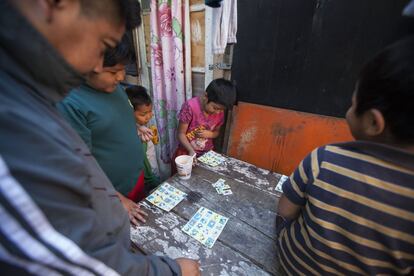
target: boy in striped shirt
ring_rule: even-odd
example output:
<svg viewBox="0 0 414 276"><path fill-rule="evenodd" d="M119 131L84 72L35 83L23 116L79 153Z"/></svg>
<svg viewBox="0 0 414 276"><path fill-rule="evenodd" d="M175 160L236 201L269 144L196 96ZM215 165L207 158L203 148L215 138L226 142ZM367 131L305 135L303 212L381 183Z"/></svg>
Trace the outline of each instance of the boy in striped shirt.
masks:
<svg viewBox="0 0 414 276"><path fill-rule="evenodd" d="M279 257L282 268L289 275L382 275L411 274L414 267L414 142L414 38L412 37L388 47L367 63L361 72L346 118L355 142L325 146L317 149L304 159L283 187L284 194L280 200L278 214L279 222L283 222L279 228Z"/></svg>

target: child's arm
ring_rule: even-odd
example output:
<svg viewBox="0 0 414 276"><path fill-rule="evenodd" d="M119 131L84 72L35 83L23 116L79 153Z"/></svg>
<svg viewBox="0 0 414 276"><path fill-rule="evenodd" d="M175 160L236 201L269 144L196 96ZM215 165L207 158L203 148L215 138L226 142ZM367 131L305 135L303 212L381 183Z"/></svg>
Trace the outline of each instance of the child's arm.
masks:
<svg viewBox="0 0 414 276"><path fill-rule="evenodd" d="M283 194L279 202L278 209L277 213L285 219L290 220L294 219L298 217L301 209L301 206L293 203Z"/></svg>
<svg viewBox="0 0 414 276"><path fill-rule="evenodd" d="M178 139L181 144L189 153L189 155L193 156L195 153L194 149L193 148L188 140L186 136L186 134L189 124L184 123L180 121L179 123L178 130Z"/></svg>
<svg viewBox="0 0 414 276"><path fill-rule="evenodd" d="M293 173L283 184L282 188L284 193L280 199L278 209L278 215L279 215L288 220L296 219L299 215L301 210L307 204L307 194L308 190L313 184L319 173L320 167L320 162L322 162L323 154L321 154L323 148L315 149L315 150L304 159Z"/></svg>

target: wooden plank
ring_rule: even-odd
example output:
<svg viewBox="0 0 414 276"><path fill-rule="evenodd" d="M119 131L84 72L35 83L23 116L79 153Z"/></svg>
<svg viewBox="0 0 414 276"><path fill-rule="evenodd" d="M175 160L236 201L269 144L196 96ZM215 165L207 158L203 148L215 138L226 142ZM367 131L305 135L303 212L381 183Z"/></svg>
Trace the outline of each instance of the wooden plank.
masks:
<svg viewBox="0 0 414 276"><path fill-rule="evenodd" d="M190 5L204 4L204 0L190 0Z"/></svg>
<svg viewBox="0 0 414 276"><path fill-rule="evenodd" d="M147 254L166 255L174 259L176 258L183 257L200 260L203 275L270 275L259 267L237 252L219 241L217 241L212 249L207 248L194 239L182 232L181 228L187 221L176 214L172 212L165 212L144 202L141 207L149 213L148 219L146 224L136 228L131 227L131 241Z"/></svg>
<svg viewBox="0 0 414 276"><path fill-rule="evenodd" d="M142 17L143 17L144 32L145 38L146 55L147 59L146 61L149 65L151 62L151 47L150 43L151 39L150 30L150 13L144 13ZM144 67L144 64L143 65Z"/></svg>
<svg viewBox="0 0 414 276"><path fill-rule="evenodd" d="M205 207L229 218L226 226L218 240L223 244L231 248L271 274L275 274L277 269L276 265L278 262L276 252L277 252L275 238L275 224L276 214L272 211L268 211L261 208L257 211L258 204L248 205L258 199L254 197L246 201L246 206L240 205L240 209L235 206L236 196L242 194L235 190L233 196L219 196L213 189L209 183L200 183L196 188L194 185L200 178L194 178L191 182L185 183L172 178L170 183L177 187L184 192L196 191L202 194L202 198L196 203L189 203L187 200L181 203L173 210L181 217L188 220L196 213L199 208ZM197 188L202 186L211 187L209 192L202 193ZM264 233L257 228L262 230L266 227L273 230ZM276 206L276 202L272 200L273 205ZM255 216L258 212L260 215ZM188 184L192 189L188 188ZM214 194L218 195L215 198ZM243 215L243 212L248 213Z"/></svg>
<svg viewBox="0 0 414 276"><path fill-rule="evenodd" d="M282 175L275 173L271 172L267 170L259 168L253 165L248 163L231 157L225 156L226 158L225 162L215 167L211 167L199 162L199 166L216 173L222 176L230 178L236 181L250 185L266 193L272 194L278 196L281 194L275 191L276 186Z"/></svg>
<svg viewBox="0 0 414 276"><path fill-rule="evenodd" d="M190 12L191 36L191 67L205 67L205 11L200 11L198 12Z"/></svg>
<svg viewBox="0 0 414 276"><path fill-rule="evenodd" d="M166 181L188 194L196 192L199 196L196 202L185 199L170 212L165 212L144 202L144 207L150 214L146 224L136 229L132 228L131 235L133 241L140 249L148 253L165 254L173 258L182 257L188 257L201 260L203 274L216 275L261 275L277 275L277 267L278 261L276 243L276 211L279 193L275 191L275 187L281 176L233 158L227 157L222 165L215 167L210 167L200 164L193 169L192 175L189 180L182 180L175 176ZM200 207L205 207L229 218L228 222L212 249L207 248L181 231L181 227L195 214ZM228 196L219 195L211 184L220 178L225 179L227 184L231 186L233 194Z"/></svg>
<svg viewBox="0 0 414 276"><path fill-rule="evenodd" d="M199 193L207 201L217 206L218 210L227 212L271 238L275 238L274 231L275 227L276 207L278 203L278 197L274 194L263 192L261 189L245 183L236 181L230 178L222 176L217 176L217 174L201 168L196 168L194 171L190 181L183 181L175 178L169 181L186 187L189 190ZM216 190L211 184L215 182L219 178L223 178L232 189L234 195L225 196L217 194Z"/></svg>

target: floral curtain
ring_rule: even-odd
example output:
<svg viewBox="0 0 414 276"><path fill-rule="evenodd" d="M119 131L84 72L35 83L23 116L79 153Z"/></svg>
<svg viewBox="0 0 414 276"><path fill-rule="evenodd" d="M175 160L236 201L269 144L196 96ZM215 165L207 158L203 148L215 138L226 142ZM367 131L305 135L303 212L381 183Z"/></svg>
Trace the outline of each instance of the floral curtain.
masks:
<svg viewBox="0 0 414 276"><path fill-rule="evenodd" d="M185 5L182 0L151 0L151 13L150 17L151 39L151 58L153 98L154 113L159 133L160 143L157 147L157 158L159 166L161 179L167 178L170 173L170 164L172 156L177 146L176 130L178 126L177 113L186 99L185 84L185 65L184 42L183 37L185 17Z"/></svg>

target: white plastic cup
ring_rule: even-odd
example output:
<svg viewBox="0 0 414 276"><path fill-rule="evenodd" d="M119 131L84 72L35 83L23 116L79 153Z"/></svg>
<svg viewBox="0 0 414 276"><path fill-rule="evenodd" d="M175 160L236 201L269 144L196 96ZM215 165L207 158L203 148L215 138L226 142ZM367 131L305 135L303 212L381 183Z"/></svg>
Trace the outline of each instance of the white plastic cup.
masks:
<svg viewBox="0 0 414 276"><path fill-rule="evenodd" d="M177 169L178 177L185 180L189 179L191 176L192 167L193 161L193 157L188 155L183 155L176 157L175 161Z"/></svg>

